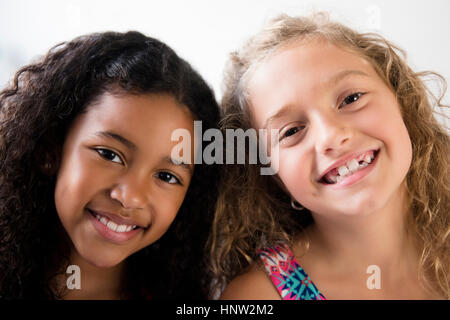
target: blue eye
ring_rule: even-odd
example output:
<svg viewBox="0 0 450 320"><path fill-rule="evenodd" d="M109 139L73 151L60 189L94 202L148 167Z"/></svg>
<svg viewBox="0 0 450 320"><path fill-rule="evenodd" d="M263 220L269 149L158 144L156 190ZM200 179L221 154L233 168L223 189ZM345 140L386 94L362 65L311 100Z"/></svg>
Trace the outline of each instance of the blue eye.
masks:
<svg viewBox="0 0 450 320"><path fill-rule="evenodd" d="M170 184L181 184L179 179L174 176L173 174L166 172L159 172L157 175L158 179L159 179Z"/></svg>
<svg viewBox="0 0 450 320"><path fill-rule="evenodd" d="M101 157L109 161L117 163L124 164L122 160L119 155L115 152L108 149L101 148L97 148L95 149Z"/></svg>
<svg viewBox="0 0 450 320"><path fill-rule="evenodd" d="M344 107L342 106L348 105L352 103L357 101L364 93L360 92L358 92L353 94L352 94L346 97L343 101L339 106L339 108Z"/></svg>

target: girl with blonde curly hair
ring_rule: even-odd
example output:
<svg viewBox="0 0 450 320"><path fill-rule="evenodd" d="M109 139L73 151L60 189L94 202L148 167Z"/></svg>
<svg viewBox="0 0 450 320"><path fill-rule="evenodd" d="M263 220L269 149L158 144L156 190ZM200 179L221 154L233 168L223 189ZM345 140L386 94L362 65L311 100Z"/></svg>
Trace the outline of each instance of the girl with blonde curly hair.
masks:
<svg viewBox="0 0 450 320"><path fill-rule="evenodd" d="M222 102L222 129L241 128L276 130L279 138L268 146L272 161L279 163L277 174L273 176L260 175L260 165L227 165L210 240L211 265L224 299L449 299L449 161L450 147L448 133L434 116L435 112L446 107L441 102L445 89L445 79L433 72L414 72L405 61L405 52L377 34L356 32L341 24L330 21L323 13L307 18L281 15L248 41L241 50L232 54L225 80L225 90ZM444 86L444 92L439 99L434 98L423 82L430 76L435 76Z"/></svg>

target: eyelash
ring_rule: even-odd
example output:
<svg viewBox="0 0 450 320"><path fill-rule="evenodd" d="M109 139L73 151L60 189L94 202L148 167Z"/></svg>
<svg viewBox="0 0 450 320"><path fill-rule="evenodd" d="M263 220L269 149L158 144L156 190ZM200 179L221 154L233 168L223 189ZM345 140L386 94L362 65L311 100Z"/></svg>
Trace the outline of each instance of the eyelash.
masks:
<svg viewBox="0 0 450 320"><path fill-rule="evenodd" d="M119 158L120 164L124 164L124 162L120 156L119 155L119 154L111 150L104 148L96 148L97 153L103 158L108 161L114 162L115 163L119 163L119 162L113 161L114 158ZM174 174L167 172L162 171L164 172L158 172L156 175L157 178L161 180L170 184L180 184L181 186L181 181ZM111 156L113 156L111 160L106 154L108 154ZM173 179L175 179L175 182L169 182Z"/></svg>
<svg viewBox="0 0 450 320"><path fill-rule="evenodd" d="M345 106L353 103L359 100L359 98L365 94L365 92L356 92L347 96L341 103L338 107L338 109L340 109ZM298 127L293 127L287 130L283 135L280 140L280 141L286 138L288 138L292 136L298 132L302 130L298 128L303 128L306 126L296 126ZM346 100L352 97L357 97L355 101L355 99L352 101L348 101ZM293 133L289 135L287 135L291 130L295 129L297 130Z"/></svg>
<svg viewBox="0 0 450 320"><path fill-rule="evenodd" d="M292 136L298 132L301 131L299 128L303 128L306 126L296 126L298 127L293 127L287 130L286 131L282 136L280 140L280 141L286 138L288 138ZM289 135L287 135L291 130L295 129L296 129L296 131Z"/></svg>
<svg viewBox="0 0 450 320"><path fill-rule="evenodd" d="M338 109L342 108L344 106L351 104L359 100L359 98L365 94L365 92L356 92L349 95L345 98L343 100L338 107ZM356 97L355 96L357 97L356 100L351 101L347 102L346 100L352 97ZM344 104L345 102L345 105Z"/></svg>
<svg viewBox="0 0 450 320"><path fill-rule="evenodd" d="M157 178L161 180L170 184L181 184L180 180L173 174L168 172L160 172L156 174ZM174 183L169 181L171 180L174 179L177 181ZM170 176L168 181L166 181L167 176ZM161 177L164 175L165 175L165 177Z"/></svg>
<svg viewBox="0 0 450 320"><path fill-rule="evenodd" d="M95 149L100 156L106 160L116 163L124 164L124 162L121 156L116 152L109 149L103 148L95 148ZM111 159L104 153L109 153L109 155L113 155L113 158ZM119 157L120 162L114 161L112 160L117 157L118 159Z"/></svg>

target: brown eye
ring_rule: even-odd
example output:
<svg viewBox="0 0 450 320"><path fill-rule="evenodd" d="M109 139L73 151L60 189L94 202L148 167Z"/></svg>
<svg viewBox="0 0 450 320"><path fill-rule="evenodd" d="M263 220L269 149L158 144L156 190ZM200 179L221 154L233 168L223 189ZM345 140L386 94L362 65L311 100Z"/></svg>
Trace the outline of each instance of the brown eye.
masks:
<svg viewBox="0 0 450 320"><path fill-rule="evenodd" d="M294 134L299 131L297 127L294 127L286 131L287 132L283 135L286 137L288 137Z"/></svg>
<svg viewBox="0 0 450 320"><path fill-rule="evenodd" d="M176 178L173 174L166 172L159 172L157 175L157 177L161 180L170 184L181 184L178 178Z"/></svg>
<svg viewBox="0 0 450 320"><path fill-rule="evenodd" d="M350 95L345 98L339 107L339 108L343 108L342 107L350 104L357 101L364 93L359 92Z"/></svg>
<svg viewBox="0 0 450 320"><path fill-rule="evenodd" d="M123 162L118 154L111 150L102 148L97 148L96 150L101 157L109 161L117 163L123 164Z"/></svg>
<svg viewBox="0 0 450 320"><path fill-rule="evenodd" d="M281 140L285 138L287 138L294 135L298 132L300 131L305 127L303 126L296 126L298 127L293 127L289 129L282 135Z"/></svg>

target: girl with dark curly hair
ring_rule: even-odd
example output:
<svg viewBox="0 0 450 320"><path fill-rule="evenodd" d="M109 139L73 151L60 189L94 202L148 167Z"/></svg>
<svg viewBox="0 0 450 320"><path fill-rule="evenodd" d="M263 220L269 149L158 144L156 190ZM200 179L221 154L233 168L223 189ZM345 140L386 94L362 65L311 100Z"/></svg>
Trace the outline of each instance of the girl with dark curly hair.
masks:
<svg viewBox="0 0 450 320"><path fill-rule="evenodd" d="M215 200L217 171L215 166L193 165L193 161L180 162L173 158L172 150L178 142L171 140L175 129L184 129L193 136L194 120L201 120L203 128L216 128L219 115L213 92L193 68L164 43L136 32L119 33L107 32L82 36L54 47L40 60L19 70L12 83L0 93L0 298L81 299L176 299L180 298L201 299L207 296L210 279L204 264L203 253L211 219L211 209ZM79 275L75 288L69 280L72 275Z"/></svg>

